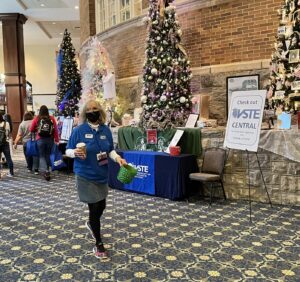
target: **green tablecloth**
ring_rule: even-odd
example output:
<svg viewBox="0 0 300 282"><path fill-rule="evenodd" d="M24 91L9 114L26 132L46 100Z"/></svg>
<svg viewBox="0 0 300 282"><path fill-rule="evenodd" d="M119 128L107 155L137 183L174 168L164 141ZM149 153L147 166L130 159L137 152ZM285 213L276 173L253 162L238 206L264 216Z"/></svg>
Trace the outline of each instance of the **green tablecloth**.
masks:
<svg viewBox="0 0 300 282"><path fill-rule="evenodd" d="M176 131L176 129L169 129L162 131L158 131L157 135L158 139L158 145L146 144L146 132L140 128L132 127L122 127L118 129L118 147L123 150L142 150L161 151L165 150L168 146ZM181 148L181 152L187 154L201 155L202 150L201 141L201 128L178 128L185 131L181 138L178 144Z"/></svg>

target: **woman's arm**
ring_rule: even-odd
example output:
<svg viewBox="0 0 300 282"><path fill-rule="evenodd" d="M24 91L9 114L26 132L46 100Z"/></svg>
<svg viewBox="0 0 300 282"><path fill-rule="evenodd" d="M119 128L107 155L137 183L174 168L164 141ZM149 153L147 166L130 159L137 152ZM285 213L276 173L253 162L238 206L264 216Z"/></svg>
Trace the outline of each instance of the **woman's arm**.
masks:
<svg viewBox="0 0 300 282"><path fill-rule="evenodd" d="M5 122L5 126L7 141L8 139L11 135L11 128L8 122Z"/></svg>
<svg viewBox="0 0 300 282"><path fill-rule="evenodd" d="M38 117L35 117L32 122L31 124L30 131L31 132L36 132L37 128L36 130L37 126L38 120Z"/></svg>
<svg viewBox="0 0 300 282"><path fill-rule="evenodd" d="M59 143L59 137L57 125L55 118L52 116L50 117L53 123L54 133L53 131L54 135L54 141L57 143Z"/></svg>
<svg viewBox="0 0 300 282"><path fill-rule="evenodd" d="M14 147L16 150L17 146L18 142L19 142L22 137L23 136L19 133L18 133L15 139L14 143Z"/></svg>
<svg viewBox="0 0 300 282"><path fill-rule="evenodd" d="M125 159L123 159L120 155L119 156L115 150L113 150L109 153L109 157L115 162L119 163L120 166L128 164L127 163Z"/></svg>
<svg viewBox="0 0 300 282"><path fill-rule="evenodd" d="M76 144L80 142L80 140L78 128L75 128L72 132L70 137L68 141L66 152L65 152L68 157L73 158L77 157L81 159L85 159L86 157L86 156L81 149L77 148L76 149Z"/></svg>

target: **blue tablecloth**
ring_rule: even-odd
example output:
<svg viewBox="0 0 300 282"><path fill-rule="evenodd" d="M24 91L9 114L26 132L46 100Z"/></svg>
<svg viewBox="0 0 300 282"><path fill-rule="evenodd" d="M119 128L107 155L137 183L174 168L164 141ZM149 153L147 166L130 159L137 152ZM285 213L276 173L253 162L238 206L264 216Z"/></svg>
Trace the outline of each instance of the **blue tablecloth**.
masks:
<svg viewBox="0 0 300 282"><path fill-rule="evenodd" d="M144 187L143 192L139 186L136 190L131 185L130 190L132 191L141 192L152 195L153 190L155 196L166 198L173 200L179 200L187 196L190 185L191 187L191 182L189 179L189 174L198 171L196 156L188 154L182 154L179 156L171 156L165 153L142 151L117 151L123 158L123 154L135 156L154 156L154 181L153 183L154 187ZM128 190L125 185L117 180L117 174L120 166L109 159L109 172L108 183L110 187L123 190ZM143 165L143 163L137 163L133 165Z"/></svg>

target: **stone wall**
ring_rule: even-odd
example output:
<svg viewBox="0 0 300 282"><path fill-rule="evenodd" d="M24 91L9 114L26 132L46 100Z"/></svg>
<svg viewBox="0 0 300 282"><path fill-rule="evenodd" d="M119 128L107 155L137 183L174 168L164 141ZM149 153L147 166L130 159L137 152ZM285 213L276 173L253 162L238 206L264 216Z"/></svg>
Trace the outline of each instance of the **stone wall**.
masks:
<svg viewBox="0 0 300 282"><path fill-rule="evenodd" d="M300 205L300 163L292 161L286 158L265 150L259 149L258 155L267 187L272 203L277 204ZM236 150L230 150L229 157L226 164L224 177L224 181L226 194L229 199L248 199L248 180L247 157L246 153ZM251 194L254 201L267 202L267 195L263 183L256 158L255 154L250 153L250 170ZM216 129L206 129L202 130L202 143L203 149L211 147L222 147L225 133L225 128L218 128ZM199 164L201 166L201 160Z"/></svg>
<svg viewBox="0 0 300 282"><path fill-rule="evenodd" d="M266 63L260 62L260 66L255 66L255 63L249 64L249 69L247 70L240 69L239 70L240 66L235 66L236 70L234 71L231 70L230 64L224 65L222 69L220 68L214 72L211 68L206 70L202 68L202 72L197 74L197 69L194 73L191 86L192 86L192 94L204 94L210 96L209 108L210 118L213 119L217 119L220 126L226 124L227 116L227 88L226 90L227 77L236 76L242 76L247 75L258 74L260 78L260 88L263 89L267 82L269 77L269 69L264 67Z"/></svg>

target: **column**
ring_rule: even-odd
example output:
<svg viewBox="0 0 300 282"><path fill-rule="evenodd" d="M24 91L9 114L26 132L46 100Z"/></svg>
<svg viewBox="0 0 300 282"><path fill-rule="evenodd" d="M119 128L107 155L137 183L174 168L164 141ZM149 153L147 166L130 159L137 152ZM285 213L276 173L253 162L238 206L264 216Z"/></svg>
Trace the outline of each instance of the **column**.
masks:
<svg viewBox="0 0 300 282"><path fill-rule="evenodd" d="M8 14L0 13L0 21L2 21L3 41L4 72L5 76L7 113L11 115L13 123L13 137L15 137L20 123L22 120L24 112L27 106L26 103L26 82L25 67L24 50L23 29L23 25L27 19L23 14L13 13Z"/></svg>
<svg viewBox="0 0 300 282"><path fill-rule="evenodd" d="M86 40L91 36L94 36L96 33L96 28L95 7L95 0L80 0L80 42L82 43Z"/></svg>

